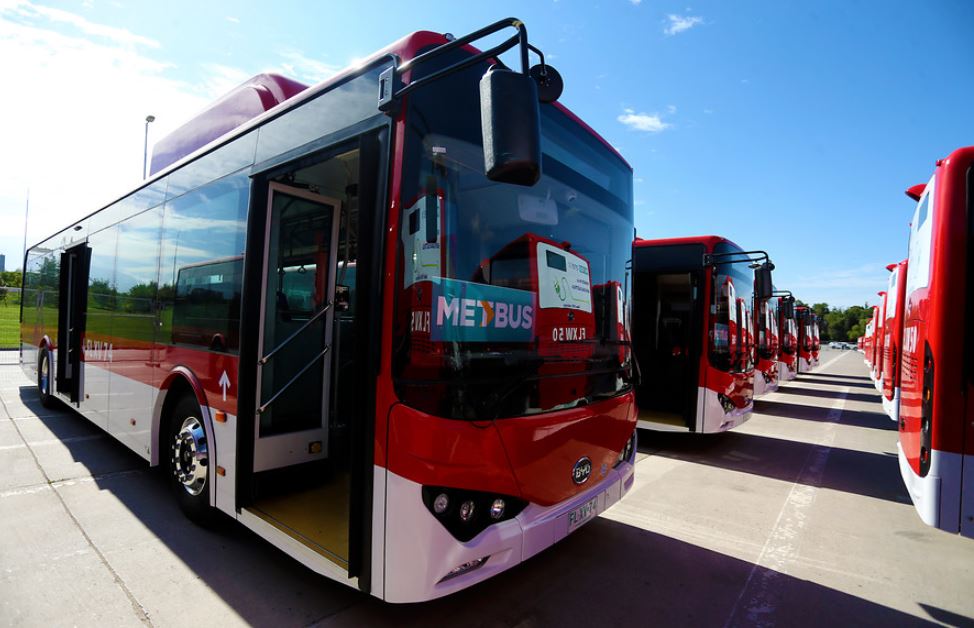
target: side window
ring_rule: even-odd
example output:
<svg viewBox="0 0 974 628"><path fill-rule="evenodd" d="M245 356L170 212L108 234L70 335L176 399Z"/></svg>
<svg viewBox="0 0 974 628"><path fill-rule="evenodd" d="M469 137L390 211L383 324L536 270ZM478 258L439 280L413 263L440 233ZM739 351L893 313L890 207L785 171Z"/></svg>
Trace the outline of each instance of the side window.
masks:
<svg viewBox="0 0 974 628"><path fill-rule="evenodd" d="M174 344L192 345L216 351L236 353L239 345L240 298L242 286L242 260L249 198L250 182L246 174L240 173L210 183L166 203L163 220L163 233L159 288L161 341L165 342L168 336Z"/></svg>
<svg viewBox="0 0 974 628"><path fill-rule="evenodd" d="M936 212L936 198L935 193L936 173L930 180L917 206L911 226L909 246L909 260L907 274L906 294L909 295L916 290L927 287L929 283L933 225Z"/></svg>
<svg viewBox="0 0 974 628"><path fill-rule="evenodd" d="M91 249L91 255L87 301L86 330L86 346L95 341L108 342L112 334L112 313L116 310L118 301L116 282L117 225L89 235L89 245ZM107 359L106 355L97 351L94 358L86 349L85 356L86 361L91 361Z"/></svg>

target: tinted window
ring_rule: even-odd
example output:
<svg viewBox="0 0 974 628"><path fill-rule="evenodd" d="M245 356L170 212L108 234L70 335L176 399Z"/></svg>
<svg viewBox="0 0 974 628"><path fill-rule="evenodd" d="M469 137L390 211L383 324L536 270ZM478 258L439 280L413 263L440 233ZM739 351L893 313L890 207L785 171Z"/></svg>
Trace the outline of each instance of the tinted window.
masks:
<svg viewBox="0 0 974 628"><path fill-rule="evenodd" d="M249 196L249 178L242 172L206 185L166 203L163 221L163 235L159 295L161 303L162 338L171 337L173 343L193 345L220 351L236 352L238 345L242 260Z"/></svg>
<svg viewBox="0 0 974 628"><path fill-rule="evenodd" d="M115 276L117 299L116 321L115 326L116 337L152 343L155 330L154 308L157 290L157 278L159 259L159 242L162 223L162 207L141 213L119 224L117 252L118 261Z"/></svg>
<svg viewBox="0 0 974 628"><path fill-rule="evenodd" d="M372 116L378 114L378 78L383 68L379 68L354 78L306 103L282 116L260 127L256 159L258 163L296 148L316 139L345 128Z"/></svg>
<svg viewBox="0 0 974 628"><path fill-rule="evenodd" d="M117 305L117 294L115 274L117 235L117 227L109 227L89 236L91 254L87 302L86 341L97 340L108 341L112 333L112 315ZM86 361L93 361L87 354Z"/></svg>

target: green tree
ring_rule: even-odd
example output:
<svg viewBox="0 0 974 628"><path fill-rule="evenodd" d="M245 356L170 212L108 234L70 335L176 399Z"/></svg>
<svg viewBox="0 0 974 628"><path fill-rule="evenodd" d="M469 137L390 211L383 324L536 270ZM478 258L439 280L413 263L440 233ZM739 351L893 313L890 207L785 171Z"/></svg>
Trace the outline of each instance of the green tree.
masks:
<svg viewBox="0 0 974 628"><path fill-rule="evenodd" d="M820 340L824 342L828 341L835 340L830 332L830 328L827 316L830 312L829 306L825 303L816 303L810 307L818 318L819 324Z"/></svg>

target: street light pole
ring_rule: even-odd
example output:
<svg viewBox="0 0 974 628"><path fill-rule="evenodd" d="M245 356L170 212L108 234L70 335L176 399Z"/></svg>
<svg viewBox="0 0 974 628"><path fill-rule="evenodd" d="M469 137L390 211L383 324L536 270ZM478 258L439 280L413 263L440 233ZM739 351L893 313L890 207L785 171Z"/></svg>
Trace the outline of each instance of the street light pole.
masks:
<svg viewBox="0 0 974 628"><path fill-rule="evenodd" d="M149 124L155 120L155 115L148 115L145 119L145 128L144 149L143 172L143 179L147 178L147 146L148 130Z"/></svg>

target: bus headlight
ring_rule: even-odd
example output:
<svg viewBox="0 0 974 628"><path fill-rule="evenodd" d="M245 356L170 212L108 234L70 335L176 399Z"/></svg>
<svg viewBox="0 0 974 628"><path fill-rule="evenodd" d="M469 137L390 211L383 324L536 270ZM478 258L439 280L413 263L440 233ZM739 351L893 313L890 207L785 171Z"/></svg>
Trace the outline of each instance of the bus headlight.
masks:
<svg viewBox="0 0 974 628"><path fill-rule="evenodd" d="M462 503L459 510L459 519L465 523L469 522L473 517L476 511L475 502L471 500L467 500Z"/></svg>
<svg viewBox="0 0 974 628"><path fill-rule="evenodd" d="M637 433L635 429L632 434L621 451L614 466L617 466L623 462L631 461L633 457L637 442Z"/></svg>
<svg viewBox="0 0 974 628"><path fill-rule="evenodd" d="M527 502L515 497L493 493L452 488L424 486L421 491L422 499L426 507L453 537L462 542L469 541L491 525L514 518L527 506Z"/></svg>

